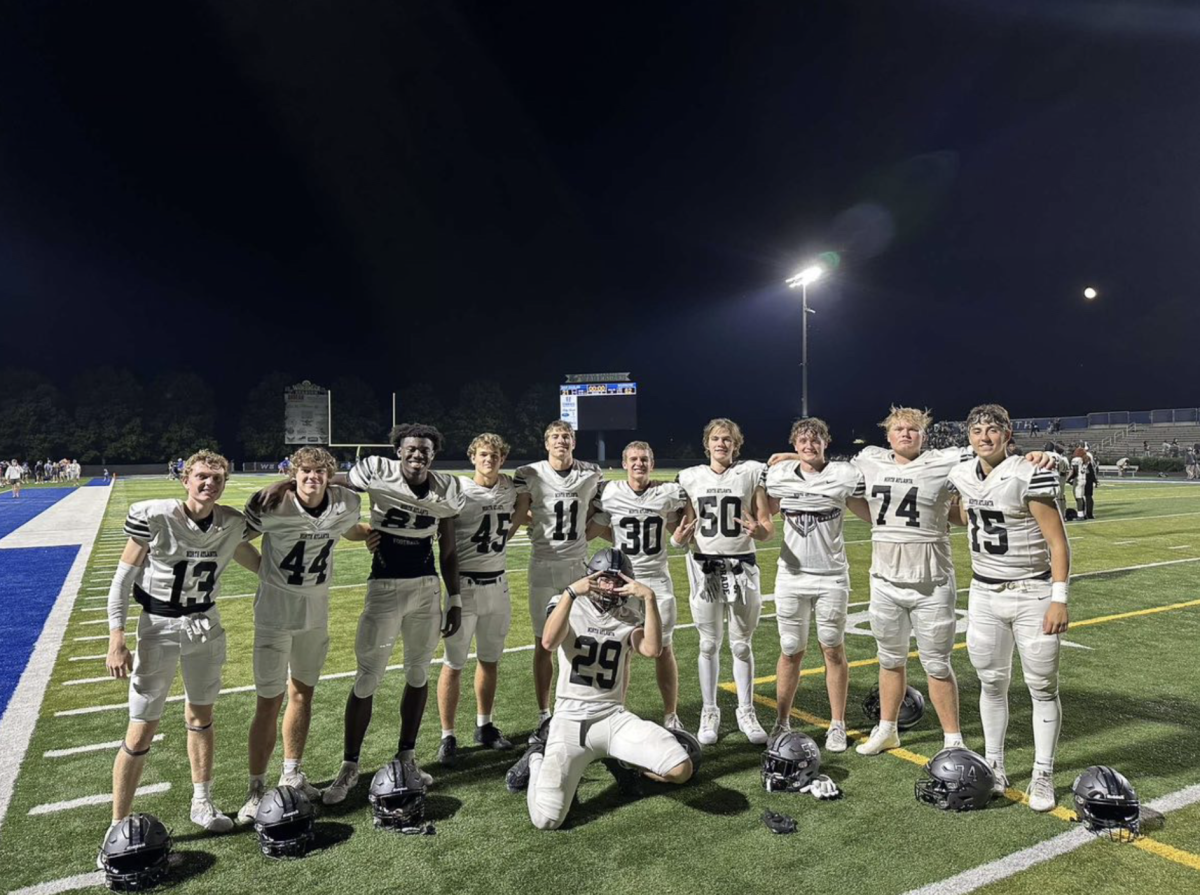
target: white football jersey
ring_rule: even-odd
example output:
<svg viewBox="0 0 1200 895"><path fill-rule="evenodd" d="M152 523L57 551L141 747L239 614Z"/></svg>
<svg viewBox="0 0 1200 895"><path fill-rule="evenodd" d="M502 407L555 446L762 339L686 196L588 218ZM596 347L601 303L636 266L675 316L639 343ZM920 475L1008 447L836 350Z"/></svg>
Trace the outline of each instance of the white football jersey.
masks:
<svg viewBox="0 0 1200 895"><path fill-rule="evenodd" d="M255 599L255 620L257 624L288 630L301 630L326 627L328 619L328 597L333 575L333 550L339 539L360 521L361 499L353 490L336 485L328 485L324 509L316 517L306 510L293 492L289 492L276 510L261 515L248 505L244 513L251 529L262 533L260 583Z"/></svg>
<svg viewBox="0 0 1200 895"><path fill-rule="evenodd" d="M961 464L949 473L952 486L957 490L968 517L970 555L975 576L1000 582L1042 576L1050 571L1050 552L1042 532L1029 510L1029 500L1038 498L1055 501L1059 493L1059 476L1053 471L1042 471L1021 457L1013 456L1007 458L984 479L979 461Z"/></svg>
<svg viewBox="0 0 1200 895"><path fill-rule="evenodd" d="M667 542L670 536L667 530L667 521L681 512L686 505L687 498L681 486L676 483L654 481L642 492L635 491L627 481L606 482L597 500L597 520L612 529L614 545L629 557L633 566L635 579L652 578L669 578Z"/></svg>
<svg viewBox="0 0 1200 895"><path fill-rule="evenodd" d="M587 513L603 479L602 470L594 464L576 459L570 469L562 473L554 470L546 460L518 468L513 478L517 494L527 493L531 494L531 519L528 526L532 547L532 561L575 561L586 562L588 542L586 536Z"/></svg>
<svg viewBox="0 0 1200 895"><path fill-rule="evenodd" d="M223 505L215 505L207 530L187 516L183 501L171 498L138 502L130 506L125 524L125 534L136 540L150 545L149 553L136 578L134 593L139 603L145 607L148 603L157 614L179 615L198 610L217 600L221 574L232 559L236 548L252 535L242 513Z"/></svg>
<svg viewBox="0 0 1200 895"><path fill-rule="evenodd" d="M843 531L847 497L864 497L865 483L862 473L849 462L829 462L820 473L805 473L798 462L779 463L769 469L766 486L768 496L780 500L780 509L784 523L784 536L778 566L794 572L807 572L819 574L848 573Z"/></svg>
<svg viewBox="0 0 1200 895"><path fill-rule="evenodd" d="M432 546L437 537L439 520L458 516L465 504L458 477L430 470L427 475L428 493L418 498L404 478L400 460L376 456L362 458L351 470L348 477L351 488L368 493L371 504L371 526L385 535L372 560L371 579L423 577L434 574Z"/></svg>
<svg viewBox="0 0 1200 895"><path fill-rule="evenodd" d="M586 719L606 714L624 705L629 665L634 651L631 640L634 631L644 626L640 603L632 599L611 612L602 612L588 596L573 599L569 620L570 629L566 639L559 648L558 678L554 714L573 719ZM563 595L558 595L551 600L547 613L552 613Z"/></svg>
<svg viewBox="0 0 1200 895"><path fill-rule="evenodd" d="M696 512L697 520L694 532L694 553L715 556L729 556L755 553L755 542L744 531L740 523L741 518L751 511L755 489L765 483L767 467L762 462L746 460L737 462L719 474L708 465L699 465L680 471L678 481Z"/></svg>
<svg viewBox="0 0 1200 895"><path fill-rule="evenodd" d="M460 484L465 503L456 524L457 556L461 572L500 573L505 572L507 540L516 500L516 490L511 479L502 473L491 488L476 483L472 477L460 477Z"/></svg>
<svg viewBox="0 0 1200 895"><path fill-rule="evenodd" d="M872 518L872 574L894 582L945 582L954 573L949 537L949 507L952 495L949 483L949 471L975 455L970 448L947 448L926 451L909 463L899 464L891 451L875 445L862 450L851 462L864 474L866 494Z"/></svg>

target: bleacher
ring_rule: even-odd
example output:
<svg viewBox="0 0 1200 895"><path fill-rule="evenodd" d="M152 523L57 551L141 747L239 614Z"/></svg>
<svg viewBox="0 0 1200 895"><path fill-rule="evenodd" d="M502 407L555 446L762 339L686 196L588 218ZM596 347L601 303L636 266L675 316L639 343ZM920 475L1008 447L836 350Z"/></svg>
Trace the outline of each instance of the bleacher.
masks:
<svg viewBox="0 0 1200 895"><path fill-rule="evenodd" d="M1014 421L1017 443L1052 439L1069 445L1086 441L1101 460L1110 463L1123 457L1134 459L1145 456L1155 457L1174 456L1183 460L1188 447L1200 442L1200 411L1196 407L1169 410L1100 412L1076 416L1040 417ZM1178 454L1164 454L1163 443L1178 442ZM1061 427L1052 435L1049 428L1056 419ZM1031 425L1035 423L1039 431L1037 438L1031 436Z"/></svg>

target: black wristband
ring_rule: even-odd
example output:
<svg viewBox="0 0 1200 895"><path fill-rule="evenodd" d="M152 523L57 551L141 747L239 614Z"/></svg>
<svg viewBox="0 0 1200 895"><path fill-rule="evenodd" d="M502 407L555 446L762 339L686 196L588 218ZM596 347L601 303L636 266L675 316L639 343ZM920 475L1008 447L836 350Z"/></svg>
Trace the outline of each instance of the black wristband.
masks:
<svg viewBox="0 0 1200 895"><path fill-rule="evenodd" d="M563 592L568 595L574 600L578 600L578 595L569 584Z"/></svg>

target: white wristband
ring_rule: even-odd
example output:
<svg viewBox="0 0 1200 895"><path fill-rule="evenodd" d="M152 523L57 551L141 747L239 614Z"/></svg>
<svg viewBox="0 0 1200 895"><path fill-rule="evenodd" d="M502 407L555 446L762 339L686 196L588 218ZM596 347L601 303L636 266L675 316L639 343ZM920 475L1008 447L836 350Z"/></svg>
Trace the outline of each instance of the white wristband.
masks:
<svg viewBox="0 0 1200 895"><path fill-rule="evenodd" d="M462 608L462 600L461 595L456 593L457 594L449 594L447 602L447 610L455 608Z"/></svg>
<svg viewBox="0 0 1200 895"><path fill-rule="evenodd" d="M1069 583L1064 581L1056 581L1052 583L1051 596L1051 602L1064 604L1065 606L1068 603Z"/></svg>

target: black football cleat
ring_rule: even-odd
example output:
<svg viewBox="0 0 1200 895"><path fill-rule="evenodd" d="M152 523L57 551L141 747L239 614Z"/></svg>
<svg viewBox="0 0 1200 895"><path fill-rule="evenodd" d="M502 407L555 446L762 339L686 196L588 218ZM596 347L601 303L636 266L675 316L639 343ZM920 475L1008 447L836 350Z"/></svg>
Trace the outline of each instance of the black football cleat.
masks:
<svg viewBox="0 0 1200 895"><path fill-rule="evenodd" d="M474 741L488 749L503 750L509 750L513 748L512 744L493 723L490 722L484 725L475 727Z"/></svg>
<svg viewBox="0 0 1200 895"><path fill-rule="evenodd" d="M442 738L439 745L436 756L436 760L438 764L444 767L454 767L457 763L457 740L455 736L451 735Z"/></svg>

